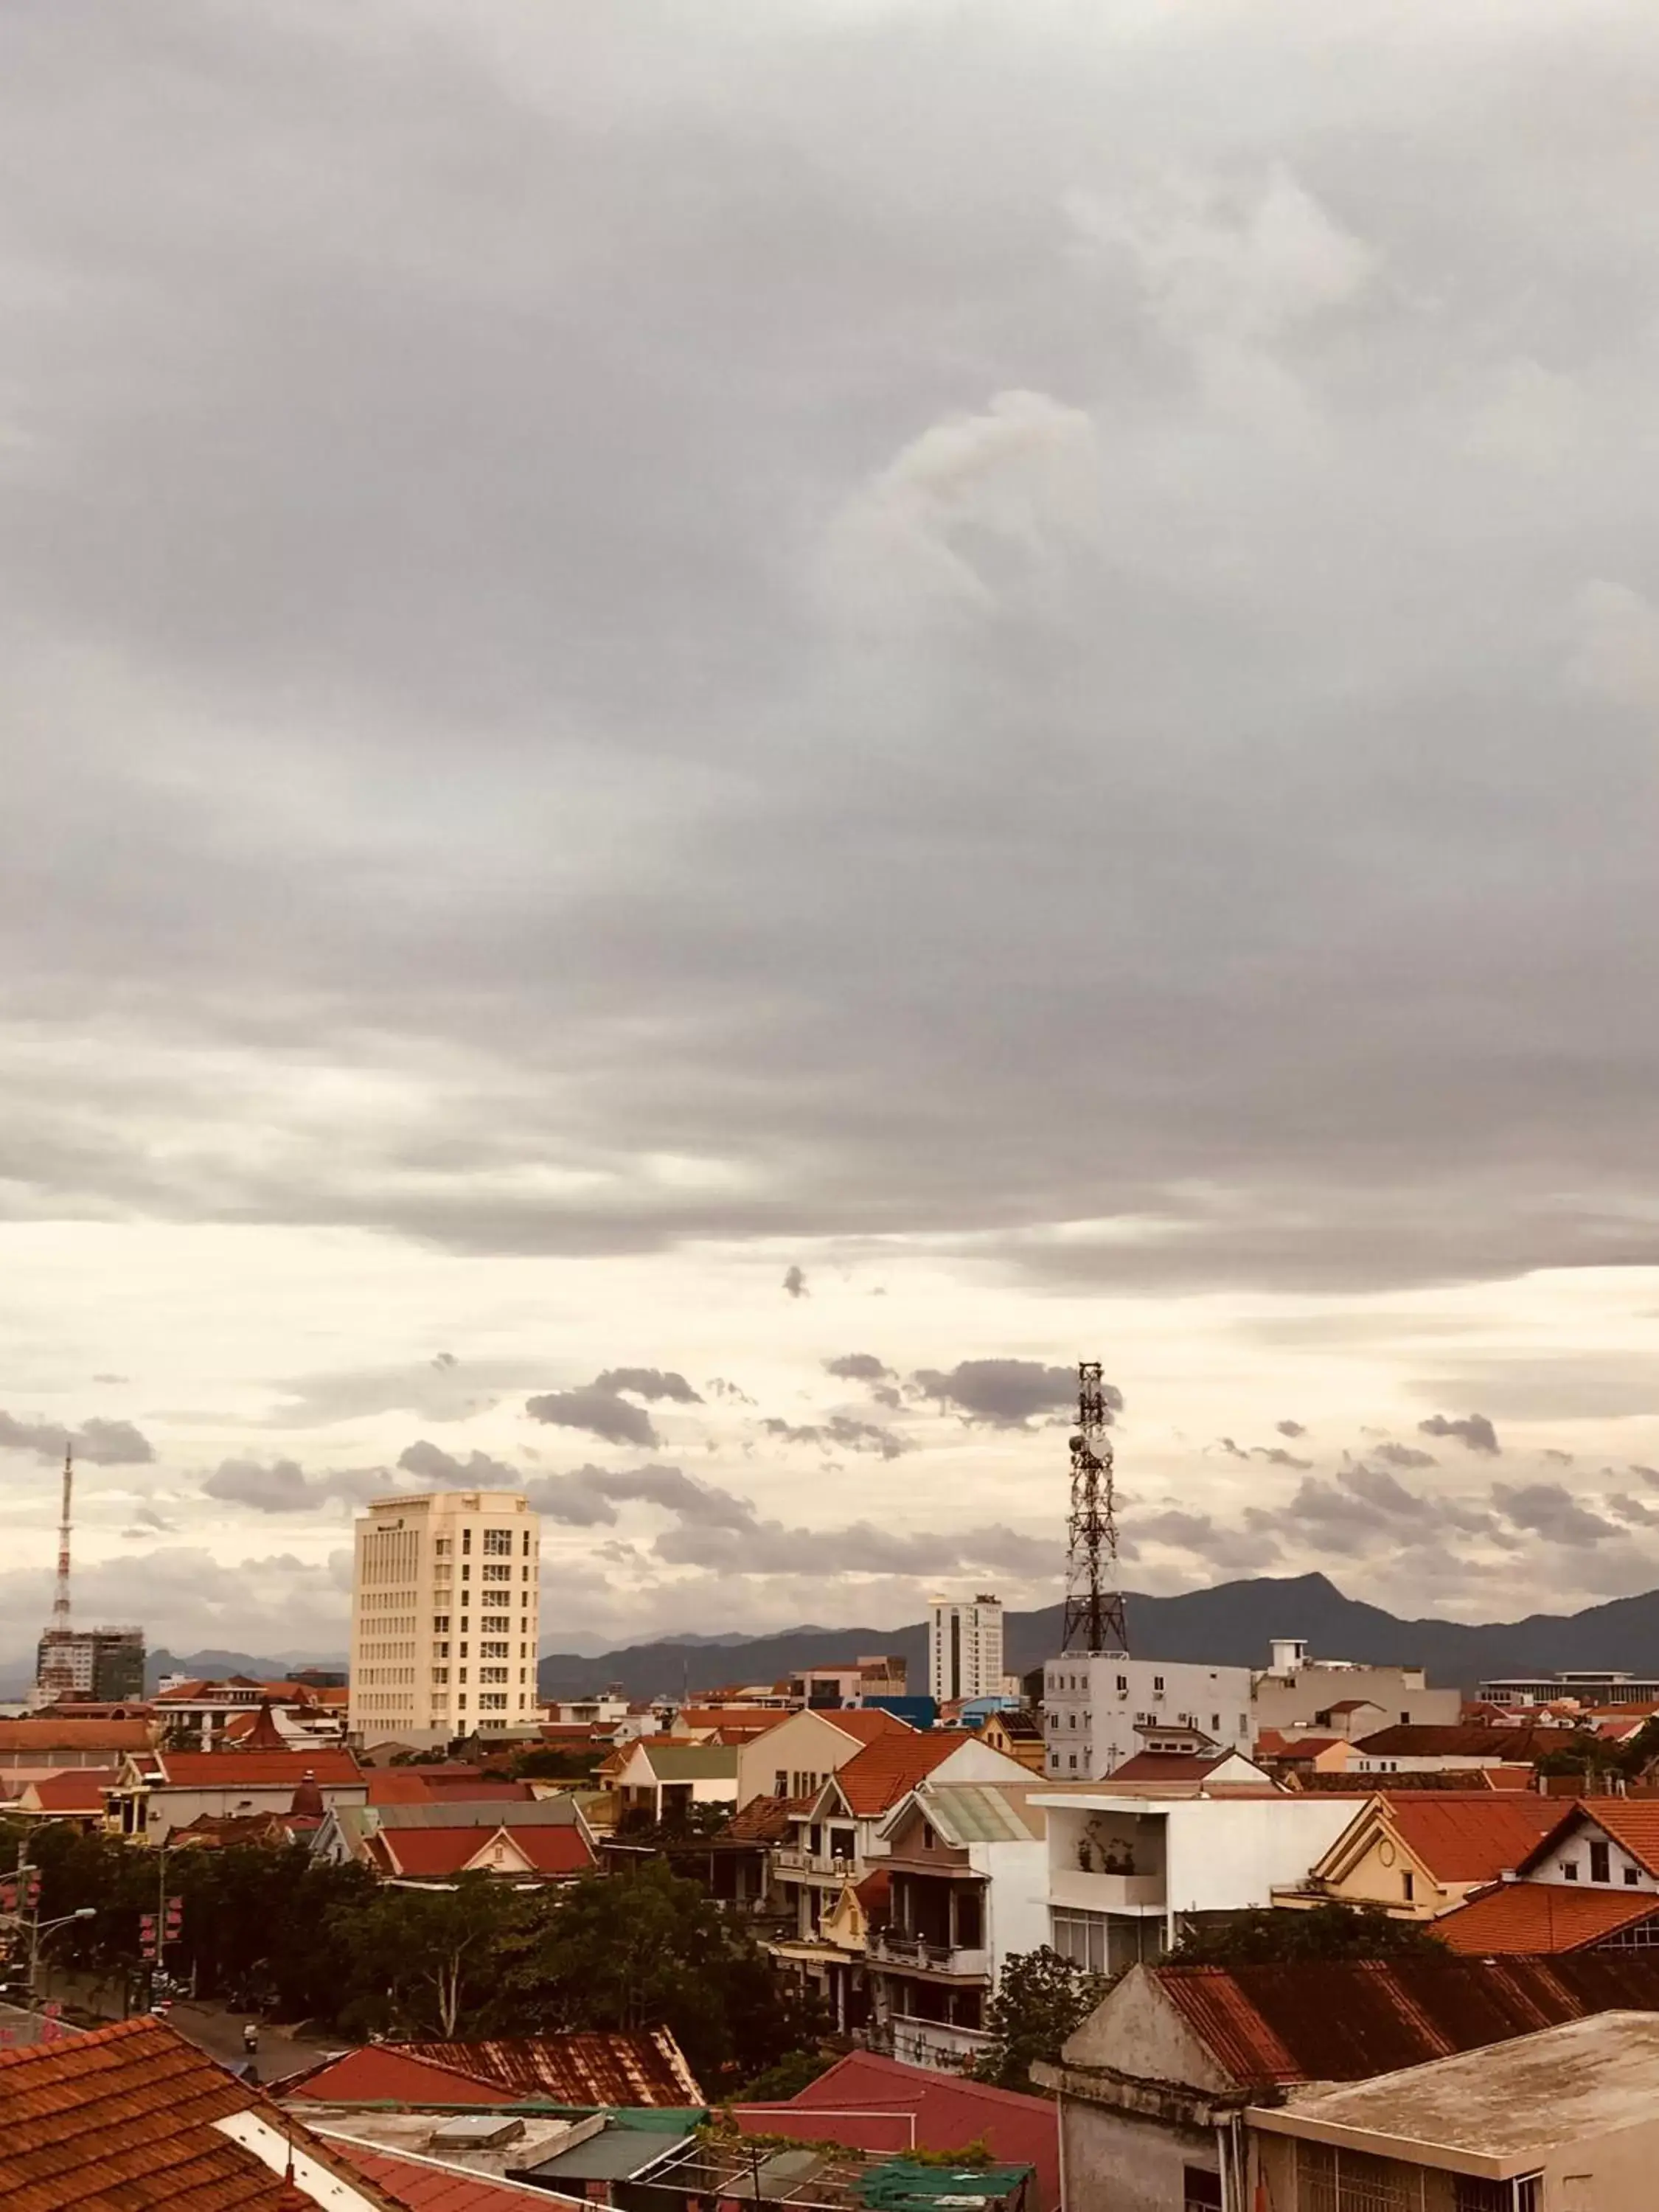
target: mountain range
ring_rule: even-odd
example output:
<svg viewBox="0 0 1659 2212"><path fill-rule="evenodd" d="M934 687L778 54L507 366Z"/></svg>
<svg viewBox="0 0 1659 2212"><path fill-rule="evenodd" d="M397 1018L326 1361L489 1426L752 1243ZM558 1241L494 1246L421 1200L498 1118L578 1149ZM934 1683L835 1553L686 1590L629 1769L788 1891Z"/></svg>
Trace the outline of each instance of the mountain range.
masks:
<svg viewBox="0 0 1659 2212"><path fill-rule="evenodd" d="M1315 1657L1423 1666L1432 1685L1472 1690L1480 1680L1502 1675L1605 1667L1639 1674L1659 1667L1659 1590L1613 1601L1571 1615L1537 1613L1511 1623L1467 1624L1433 1618L1405 1619L1346 1595L1322 1573L1294 1577L1254 1577L1170 1596L1129 1593L1126 1600L1131 1649L1144 1657L1262 1667L1273 1637L1304 1637ZM802 1629L727 1644L715 1652L704 1639L661 1639L587 1657L562 1652L543 1656L538 1677L543 1697L580 1697L615 1682L633 1698L774 1680L805 1664L832 1664L878 1653L904 1656L913 1686L926 1688L926 1623L895 1628ZM1023 1674L1059 1649L1063 1608L1057 1606L1004 1617L1007 1670Z"/></svg>

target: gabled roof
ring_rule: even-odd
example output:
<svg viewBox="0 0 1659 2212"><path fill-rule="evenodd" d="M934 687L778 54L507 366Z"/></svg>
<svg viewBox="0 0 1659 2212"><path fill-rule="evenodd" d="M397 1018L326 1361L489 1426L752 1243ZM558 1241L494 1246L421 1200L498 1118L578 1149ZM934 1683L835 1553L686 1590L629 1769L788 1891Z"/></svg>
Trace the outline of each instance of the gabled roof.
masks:
<svg viewBox="0 0 1659 2212"><path fill-rule="evenodd" d="M418 2046L368 2045L325 2061L278 2085L283 2100L301 2100L342 2105L356 2103L458 2104L492 2106L516 2101L511 2092L466 2070L423 2055Z"/></svg>
<svg viewBox="0 0 1659 2212"><path fill-rule="evenodd" d="M521 2097L542 2097L566 2106L680 2107L702 2106L706 2100L672 2033L665 2027L635 2032L587 2032L475 2041L427 2041L390 2046L456 2068Z"/></svg>
<svg viewBox="0 0 1659 2212"><path fill-rule="evenodd" d="M426 1879L453 1877L477 1865L487 1871L498 1839L504 1856L516 1863L501 1870L518 1874L525 1868L544 1875L574 1875L591 1869L595 1861L586 1835L573 1825L509 1828L500 1824L488 1829L475 1826L384 1829L368 1839L372 1853L392 1875Z"/></svg>
<svg viewBox="0 0 1659 2212"><path fill-rule="evenodd" d="M736 1746L653 1744L650 1739L641 1738L629 1747L630 1752L645 1753L655 1778L662 1783L737 1779L738 1751Z"/></svg>
<svg viewBox="0 0 1659 2212"><path fill-rule="evenodd" d="M1459 1724L1401 1723L1382 1729L1358 1741L1356 1749L1367 1757L1436 1756L1500 1759L1513 1763L1535 1758L1542 1750L1559 1749L1571 1741L1573 1731L1559 1727L1525 1723L1514 1726L1468 1726Z"/></svg>
<svg viewBox="0 0 1659 2212"><path fill-rule="evenodd" d="M1403 1958L1220 1967L1168 1965L1143 1969L1222 2069L1243 2087L1291 2086L1316 2081L1357 2080L1487 2045L1607 2009L1659 2010L1659 1955L1594 1954L1567 1959Z"/></svg>
<svg viewBox="0 0 1659 2212"><path fill-rule="evenodd" d="M787 1838L793 1817L809 1812L812 1801L810 1797L793 1799L761 1795L737 1811L719 1833L723 1840L761 1844L781 1842Z"/></svg>
<svg viewBox="0 0 1659 2212"><path fill-rule="evenodd" d="M271 2140L293 2140L303 2154L384 2212L400 2212L398 2201L342 2160L337 2152L159 2021L145 2016L55 2042L0 2053L0 2201L21 2212L128 2212L128 2208L171 2206L181 2212L313 2212L323 2198L303 2183L286 2183L282 2170L222 2130L221 2123L239 2118Z"/></svg>
<svg viewBox="0 0 1659 2212"><path fill-rule="evenodd" d="M416 1828L505 1827L515 1831L522 1827L552 1826L573 1827L578 1825L579 1809L571 1796L562 1793L544 1799L501 1800L488 1796L481 1802L437 1800L374 1806L374 1826L387 1831Z"/></svg>
<svg viewBox="0 0 1659 2212"><path fill-rule="evenodd" d="M155 1728L144 1720L59 1718L42 1717L0 1722L0 1754L36 1753L49 1763L49 1753L58 1750L102 1753L146 1751L153 1741Z"/></svg>
<svg viewBox="0 0 1659 2212"><path fill-rule="evenodd" d="M1030 1802L1033 1795L1044 1794L1047 1786L1033 1776L1025 1783L967 1783L930 1784L924 1780L915 1800L915 1811L932 1826L947 1844L960 1848L974 1842L1028 1842L1042 1839L1047 1832L1043 1812ZM896 1825L902 1825L906 1816L897 1812L885 1832L890 1836Z"/></svg>
<svg viewBox="0 0 1659 2212"><path fill-rule="evenodd" d="M1518 1869L1544 1834L1559 1824L1559 1807L1534 1795L1487 1793L1379 1793L1387 1824L1437 1883L1492 1882L1506 1871Z"/></svg>
<svg viewBox="0 0 1659 2212"><path fill-rule="evenodd" d="M24 1808L61 1817L101 1814L105 1809L102 1792L115 1787L119 1778L117 1769L76 1768L42 1777L25 1785L21 1800Z"/></svg>
<svg viewBox="0 0 1659 2212"><path fill-rule="evenodd" d="M902 1717L882 1708L810 1708L842 1733L866 1746L885 1736L921 1733Z"/></svg>
<svg viewBox="0 0 1659 2212"><path fill-rule="evenodd" d="M902 1734L881 1734L843 1765L826 1783L814 1809L839 1798L850 1815L874 1818L890 1810L926 1776L962 1746L978 1740L972 1731L907 1731Z"/></svg>
<svg viewBox="0 0 1659 2212"><path fill-rule="evenodd" d="M1139 1752L1114 1769L1101 1787L1121 1782L1201 1782L1242 1755L1230 1750L1210 1754L1176 1753ZM1245 1759L1244 1765L1254 1767L1254 1763ZM1259 1778L1265 1780L1259 1769L1255 1771Z"/></svg>
<svg viewBox="0 0 1659 2212"><path fill-rule="evenodd" d="M1512 1863L1522 1872L1540 1863L1584 1825L1594 1825L1622 1846L1650 1875L1659 1876L1659 1802L1650 1800L1633 1802L1616 1796L1573 1802L1562 1809L1559 1801L1539 1800L1556 1814L1524 1859Z"/></svg>
<svg viewBox="0 0 1659 2212"><path fill-rule="evenodd" d="M254 1753L156 1751L152 1756L166 1785L194 1790L283 1788L292 1791L308 1770L320 1787L365 1783L367 1777L350 1752L331 1747L308 1747L303 1749Z"/></svg>
<svg viewBox="0 0 1659 2212"><path fill-rule="evenodd" d="M855 2051L840 2059L793 2100L768 2105L738 2105L733 2113L746 2133L780 2134L878 2151L924 2150L952 2151L982 2139L999 2162L1033 2165L1040 2212L1052 2212L1060 2201L1058 2106L1051 2102L932 2069L912 2067L871 2052Z"/></svg>
<svg viewBox="0 0 1659 2212"><path fill-rule="evenodd" d="M1659 1896L1650 1892L1590 1889L1550 1882L1520 1881L1498 1884L1434 1919L1431 1931L1453 1951L1466 1956L1486 1957L1504 1954L1549 1954L1581 1950L1659 1912Z"/></svg>

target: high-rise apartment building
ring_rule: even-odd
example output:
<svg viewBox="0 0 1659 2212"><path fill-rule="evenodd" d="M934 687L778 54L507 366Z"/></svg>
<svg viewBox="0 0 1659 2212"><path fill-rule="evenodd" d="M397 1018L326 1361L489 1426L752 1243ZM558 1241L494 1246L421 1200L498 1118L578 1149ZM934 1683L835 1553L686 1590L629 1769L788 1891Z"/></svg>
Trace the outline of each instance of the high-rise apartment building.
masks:
<svg viewBox="0 0 1659 2212"><path fill-rule="evenodd" d="M29 1704L39 1708L65 1698L115 1704L143 1698L146 1658L145 1632L140 1627L100 1627L86 1630L47 1629L40 1638L37 1650L36 1683Z"/></svg>
<svg viewBox="0 0 1659 2212"><path fill-rule="evenodd" d="M522 1493L507 1491L459 1491L374 1499L356 1525L349 1717L351 1732L368 1740L392 1736L433 1747L455 1736L525 1728L538 1718L539 1519Z"/></svg>
<svg viewBox="0 0 1659 2212"><path fill-rule="evenodd" d="M930 1600L929 1692L939 1703L1002 1694L1003 1686L1003 1607L994 1595L980 1595L970 1604L939 1597Z"/></svg>

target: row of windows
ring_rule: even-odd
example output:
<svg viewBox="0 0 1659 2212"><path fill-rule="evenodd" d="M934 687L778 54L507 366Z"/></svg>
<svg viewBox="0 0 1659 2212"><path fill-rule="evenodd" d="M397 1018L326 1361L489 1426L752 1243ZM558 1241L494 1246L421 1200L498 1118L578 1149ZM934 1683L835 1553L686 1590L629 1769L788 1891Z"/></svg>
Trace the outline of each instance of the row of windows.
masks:
<svg viewBox="0 0 1659 2212"><path fill-rule="evenodd" d="M401 1695L371 1692L357 1698L356 1701L360 1711L378 1713L406 1713L412 1706L412 1694L407 1692Z"/></svg>
<svg viewBox="0 0 1659 2212"><path fill-rule="evenodd" d="M1589 1880L1592 1884L1610 1884L1613 1880L1610 1846L1606 1841L1590 1841L1588 1847ZM1576 1859L1560 1861L1560 1871L1565 1881L1577 1881L1580 1876L1580 1863ZM1626 1863L1622 1869L1623 1883L1628 1887L1639 1887L1641 1873L1636 1866Z"/></svg>
<svg viewBox="0 0 1659 2212"><path fill-rule="evenodd" d="M414 1589L394 1589L365 1592L359 1601L361 1609L366 1611L385 1611L393 1607L411 1605L416 1601L416 1593Z"/></svg>
<svg viewBox="0 0 1659 2212"><path fill-rule="evenodd" d="M380 1685L405 1683L412 1683L415 1678L415 1670L411 1668L372 1667L358 1670L357 1679L365 1685Z"/></svg>
<svg viewBox="0 0 1659 2212"><path fill-rule="evenodd" d="M797 1770L791 1772L778 1769L775 1773L774 1796L779 1798L802 1797L816 1794L825 1778L814 1771Z"/></svg>
<svg viewBox="0 0 1659 2212"><path fill-rule="evenodd" d="M405 1640L376 1641L363 1644L360 1648L359 1658L364 1662L413 1657L416 1654L415 1642L411 1638Z"/></svg>

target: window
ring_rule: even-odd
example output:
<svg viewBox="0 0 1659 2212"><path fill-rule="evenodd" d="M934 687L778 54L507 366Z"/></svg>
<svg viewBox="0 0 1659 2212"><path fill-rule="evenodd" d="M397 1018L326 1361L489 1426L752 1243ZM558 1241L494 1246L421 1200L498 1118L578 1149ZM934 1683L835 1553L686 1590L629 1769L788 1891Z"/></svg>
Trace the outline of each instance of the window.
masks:
<svg viewBox="0 0 1659 2212"><path fill-rule="evenodd" d="M1639 1871L1635 1866L1626 1865L1623 1872L1623 1879L1626 1887L1637 1887L1639 1882Z"/></svg>
<svg viewBox="0 0 1659 2212"><path fill-rule="evenodd" d="M513 1547L511 1531L507 1529L489 1529L484 1532L483 1547L483 1553L488 1557L510 1557Z"/></svg>
<svg viewBox="0 0 1659 2212"><path fill-rule="evenodd" d="M1403 1898L1407 1904L1414 1902L1414 1874L1409 1870L1404 1870L1401 1876Z"/></svg>
<svg viewBox="0 0 1659 2212"><path fill-rule="evenodd" d="M512 1578L511 1565L491 1563L484 1565L482 1571L482 1579L487 1582L510 1582Z"/></svg>
<svg viewBox="0 0 1659 2212"><path fill-rule="evenodd" d="M1165 1686L1164 1678L1162 1674L1153 1676L1153 1689L1155 1693L1163 1693Z"/></svg>
<svg viewBox="0 0 1659 2212"><path fill-rule="evenodd" d="M1592 1883L1606 1883L1611 1881L1610 1850L1607 1842L1592 1840L1589 1846L1589 1879Z"/></svg>
<svg viewBox="0 0 1659 2212"><path fill-rule="evenodd" d="M1219 1713L1212 1713L1210 1725L1212 1734L1218 1735L1221 1724Z"/></svg>
<svg viewBox="0 0 1659 2212"><path fill-rule="evenodd" d="M1128 1678L1120 1674L1116 1679L1116 1687L1120 1695L1127 1694L1129 1687Z"/></svg>
<svg viewBox="0 0 1659 2212"><path fill-rule="evenodd" d="M527 1527L522 1533L522 1543L521 1547L525 1555L528 1557L531 1547L531 1532Z"/></svg>
<svg viewBox="0 0 1659 2212"><path fill-rule="evenodd" d="M431 1671L431 1679L434 1684L447 1684L449 1678L449 1671L447 1668L434 1668Z"/></svg>
<svg viewBox="0 0 1659 2212"><path fill-rule="evenodd" d="M510 1656L510 1648L507 1643L500 1640L483 1641L480 1645L480 1657L488 1659L491 1658L504 1659Z"/></svg>
<svg viewBox="0 0 1659 2212"><path fill-rule="evenodd" d="M463 1564L461 1573L461 1578L464 1583L470 1579L470 1565Z"/></svg>
<svg viewBox="0 0 1659 2212"><path fill-rule="evenodd" d="M434 1656L441 1658L447 1658L450 1655L450 1644L447 1640L435 1643L433 1648Z"/></svg>
<svg viewBox="0 0 1659 2212"><path fill-rule="evenodd" d="M448 1634L450 1628L450 1617L447 1615L434 1615L432 1623L433 1633L441 1635Z"/></svg>
<svg viewBox="0 0 1659 2212"><path fill-rule="evenodd" d="M780 1770L775 1771L774 1783L774 1796L780 1799L786 1799L789 1796L788 1776L786 1771Z"/></svg>
<svg viewBox="0 0 1659 2212"><path fill-rule="evenodd" d="M1077 1765L1077 1756L1075 1753L1068 1754L1068 1770L1075 1771Z"/></svg>
<svg viewBox="0 0 1659 2212"><path fill-rule="evenodd" d="M434 1540L434 1558L447 1558L453 1551L453 1540L447 1538L439 1538Z"/></svg>
<svg viewBox="0 0 1659 2212"><path fill-rule="evenodd" d="M479 1679L481 1682L497 1683L506 1683L509 1679L509 1671L506 1667L494 1666L485 1666L479 1668Z"/></svg>
<svg viewBox="0 0 1659 2212"><path fill-rule="evenodd" d="M924 1822L922 1828L922 1844L924 1849L931 1851L936 1846L936 1835L930 1824Z"/></svg>
<svg viewBox="0 0 1659 2212"><path fill-rule="evenodd" d="M1577 1881L1579 1875L1578 1863L1575 1860L1561 1862L1561 1872L1564 1879L1569 1881Z"/></svg>
<svg viewBox="0 0 1659 2212"><path fill-rule="evenodd" d="M482 1692L478 1700L480 1710L487 1711L505 1711L508 1699L503 1692Z"/></svg>
<svg viewBox="0 0 1659 2212"><path fill-rule="evenodd" d="M1224 2202L1219 2172L1188 2165L1183 2166L1183 2212L1211 2212L1211 2208L1220 2208Z"/></svg>
<svg viewBox="0 0 1659 2212"><path fill-rule="evenodd" d="M465 1556L471 1552L472 1529L469 1527L463 1529L462 1535L462 1552Z"/></svg>

